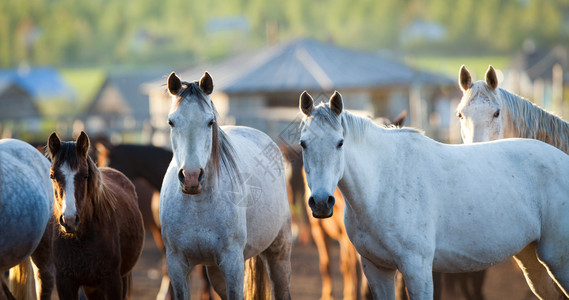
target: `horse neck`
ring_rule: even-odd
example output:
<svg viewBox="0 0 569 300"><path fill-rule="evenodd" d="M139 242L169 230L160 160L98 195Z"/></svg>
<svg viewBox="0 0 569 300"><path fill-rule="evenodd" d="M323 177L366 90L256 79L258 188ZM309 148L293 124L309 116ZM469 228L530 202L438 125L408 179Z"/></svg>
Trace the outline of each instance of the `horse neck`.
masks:
<svg viewBox="0 0 569 300"><path fill-rule="evenodd" d="M536 139L549 144L569 154L569 124L558 117L546 111L522 97L512 94L505 90L500 89L500 94L501 106L506 108L507 113L505 114L507 119L504 126L504 138L513 138L513 137Z"/></svg>
<svg viewBox="0 0 569 300"><path fill-rule="evenodd" d="M393 169L392 165L396 159L395 152L396 148L394 143L393 134L382 128L369 128L359 139L349 138L349 142L345 143L344 156L345 165L343 175L338 184L338 186L345 198L347 205L357 213L366 211L366 207L370 204L368 199L376 199L374 194L377 190L378 186L378 182L383 182L382 178L387 178L387 170Z"/></svg>

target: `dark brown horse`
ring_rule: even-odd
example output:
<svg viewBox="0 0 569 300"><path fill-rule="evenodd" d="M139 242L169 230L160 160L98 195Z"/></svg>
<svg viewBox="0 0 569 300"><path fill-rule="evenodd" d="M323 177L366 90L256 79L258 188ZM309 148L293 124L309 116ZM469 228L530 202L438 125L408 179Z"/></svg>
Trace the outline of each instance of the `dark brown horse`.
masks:
<svg viewBox="0 0 569 300"><path fill-rule="evenodd" d="M87 299L125 299L129 297L132 278L131 271L141 254L144 236L144 230L134 187L128 178L121 173L111 168L98 168L87 154L89 149L89 137L82 131L76 142L62 142L54 132L50 137L48 143L49 154L52 160L50 175L53 184L55 201L54 214L57 221L53 241L53 257L56 270L56 286L60 299L78 299L78 289L82 286Z"/></svg>

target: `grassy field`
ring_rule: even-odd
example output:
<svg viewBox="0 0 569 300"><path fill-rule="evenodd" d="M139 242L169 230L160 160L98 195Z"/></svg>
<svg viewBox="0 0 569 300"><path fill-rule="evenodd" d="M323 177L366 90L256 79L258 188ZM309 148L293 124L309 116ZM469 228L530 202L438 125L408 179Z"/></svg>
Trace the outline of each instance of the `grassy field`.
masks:
<svg viewBox="0 0 569 300"><path fill-rule="evenodd" d="M103 69L91 68L86 68L84 69L62 69L61 72L66 81L77 93L77 108L79 111L83 111L95 95L105 80L105 72Z"/></svg>

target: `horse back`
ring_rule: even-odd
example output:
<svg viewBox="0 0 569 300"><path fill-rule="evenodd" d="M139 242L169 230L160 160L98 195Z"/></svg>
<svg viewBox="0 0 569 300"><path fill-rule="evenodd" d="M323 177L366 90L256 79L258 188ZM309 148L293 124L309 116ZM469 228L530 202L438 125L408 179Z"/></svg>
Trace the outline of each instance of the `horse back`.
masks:
<svg viewBox="0 0 569 300"><path fill-rule="evenodd" d="M121 256L121 274L126 274L133 268L141 254L144 236L144 231L141 212L139 211L137 196L133 183L123 174L115 169L103 167L99 168L105 185L116 199L115 218L119 233Z"/></svg>

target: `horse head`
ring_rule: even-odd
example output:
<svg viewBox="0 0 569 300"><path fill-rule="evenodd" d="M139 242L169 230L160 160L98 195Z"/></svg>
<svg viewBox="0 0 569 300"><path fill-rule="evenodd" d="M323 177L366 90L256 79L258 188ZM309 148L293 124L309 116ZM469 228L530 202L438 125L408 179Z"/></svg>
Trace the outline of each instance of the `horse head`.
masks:
<svg viewBox="0 0 569 300"><path fill-rule="evenodd" d="M48 142L48 149L51 160L51 164L50 177L52 181L55 201L55 206L54 213L62 229L66 233L73 234L77 232L80 222L82 222L83 212L91 209L92 203L88 200L95 191L98 178L97 174L93 170L94 164L88 155L90 141L86 133L82 131L80 135L75 142L62 142L55 132L50 135Z"/></svg>
<svg viewBox="0 0 569 300"><path fill-rule="evenodd" d="M304 116L300 140L307 182L311 192L309 203L313 216L317 218L327 218L332 216L335 202L334 192L344 170L344 133L341 123L341 116L343 109L343 103L341 95L337 92L332 95L328 104L321 104L315 108L313 98L305 90L300 97L300 109Z"/></svg>
<svg viewBox="0 0 569 300"><path fill-rule="evenodd" d="M174 73L170 74L167 85L168 91L172 97L172 105L167 119L171 129L171 137L174 159L178 167L178 178L182 192L186 194L197 194L201 193L206 175L206 165L211 161L215 173L219 168L219 128L216 121L217 115L209 96L213 90L213 82L211 76L206 72L198 82L184 82Z"/></svg>
<svg viewBox="0 0 569 300"><path fill-rule="evenodd" d="M495 71L493 67L489 66L485 76L485 81L479 81L472 83L471 75L464 65L460 68L459 77L459 84L463 92L463 96L460 103L457 108L457 116L460 120L461 128L461 135L464 143L482 142L504 138L503 116L499 99L498 79Z"/></svg>

